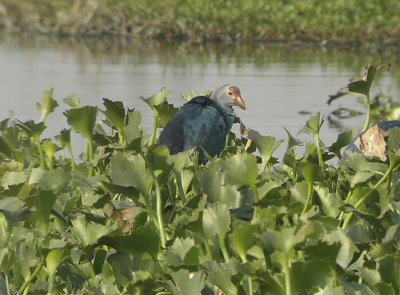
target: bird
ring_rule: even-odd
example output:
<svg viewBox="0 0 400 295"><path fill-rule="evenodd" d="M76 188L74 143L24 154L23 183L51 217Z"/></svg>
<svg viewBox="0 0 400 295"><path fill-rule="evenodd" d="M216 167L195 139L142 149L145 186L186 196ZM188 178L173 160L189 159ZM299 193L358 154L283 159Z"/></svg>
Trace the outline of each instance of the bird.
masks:
<svg viewBox="0 0 400 295"><path fill-rule="evenodd" d="M345 159L348 157L348 151L352 151L354 153L361 153L367 156L372 156L380 158L382 161L386 161L386 150L388 134L387 132L391 129L396 127L400 127L400 120L390 120L388 121L381 121L376 123L372 125L365 131L359 134L354 138L350 144L348 144L343 153L342 158Z"/></svg>
<svg viewBox="0 0 400 295"><path fill-rule="evenodd" d="M172 155L195 148L198 153L198 161L202 164L206 163L207 159L204 153L205 150L211 157L218 155L224 149L227 135L231 129L236 117L233 107L234 105L244 110L247 108L241 96L240 89L236 86L226 84L212 91L210 98L203 96L196 96L182 106L178 112L173 117L165 126L160 135L158 141L158 146L167 146L170 153Z"/></svg>

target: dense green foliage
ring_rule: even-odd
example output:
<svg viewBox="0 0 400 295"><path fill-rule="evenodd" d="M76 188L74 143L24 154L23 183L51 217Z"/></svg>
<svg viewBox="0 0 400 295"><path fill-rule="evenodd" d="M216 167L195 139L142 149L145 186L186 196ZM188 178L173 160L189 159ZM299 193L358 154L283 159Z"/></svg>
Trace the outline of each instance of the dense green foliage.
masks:
<svg viewBox="0 0 400 295"><path fill-rule="evenodd" d="M262 1L258 0L236 1L221 0L215 1L196 1L168 0L163 1L107 0L74 1L52 0L33 1L25 0L2 0L0 4L0 27L5 30L39 33L50 33L72 35L93 35L114 34L118 35L173 39L189 39L197 42L207 40L302 40L314 42L330 42L353 44L371 42L388 44L398 42L400 29L399 2L394 0L318 1L314 0L298 1Z"/></svg>
<svg viewBox="0 0 400 295"><path fill-rule="evenodd" d="M299 133L309 134L311 141L303 143L288 133L287 148L282 160L273 157L274 151L282 144L281 140L249 130L247 135L252 141L246 150L248 139L229 134L223 154L204 165L198 165L195 157L189 157L190 152L170 156L166 148L154 146L157 128L163 126L177 110L165 100L169 92L165 90L144 100L155 113L154 129L150 135L141 129L141 113L125 107L122 103L104 99L104 108L80 106L79 98L74 95L64 100L72 108L64 112L71 129L63 129L55 139L41 139L46 117L59 105L46 90L38 107L42 113L41 120L27 122L3 120L0 125L0 294L199 294L203 290L204 294L399 294L400 290L400 205L398 177L400 130L394 129L389 132L388 162L384 163L355 154L342 161L340 150L349 143L352 137L350 131L340 134L336 142L327 148L319 139L319 130L324 121L318 114L311 116ZM79 164L72 161L71 130L86 138L86 149L80 156ZM368 97L372 76L353 81L349 88Z"/></svg>

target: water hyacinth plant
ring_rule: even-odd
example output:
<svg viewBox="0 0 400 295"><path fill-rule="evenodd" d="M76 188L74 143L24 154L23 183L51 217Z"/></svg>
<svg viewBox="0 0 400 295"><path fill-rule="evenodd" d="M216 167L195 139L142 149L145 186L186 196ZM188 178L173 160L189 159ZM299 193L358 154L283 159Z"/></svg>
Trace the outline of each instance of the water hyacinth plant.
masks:
<svg viewBox="0 0 400 295"><path fill-rule="evenodd" d="M310 136L310 141L303 143L288 132L287 149L281 161L272 155L283 140L262 135L250 129L246 139L229 133L224 151L205 165L199 165L196 157L187 152L170 156L166 147L155 147L157 132L177 110L166 101L167 91L163 90L146 100L155 114L154 129L149 135L141 127L141 114L124 106L122 102L104 99L104 107L81 106L75 95L64 101L72 107L64 113L70 126L53 139L42 139L41 135L46 126L46 116L56 108L46 108L48 113L41 122L3 120L0 125L0 293L9 294L51 294L380 294L400 294L399 222L400 218L398 167L400 160L398 145L400 134L398 129L390 130L387 163L355 153L342 160L340 151L353 139L348 131L340 134L336 142L327 148L320 139L319 132L324 121L319 114L313 115L299 132ZM80 161L73 161L70 132L82 133L87 143ZM70 159L59 149L67 149Z"/></svg>

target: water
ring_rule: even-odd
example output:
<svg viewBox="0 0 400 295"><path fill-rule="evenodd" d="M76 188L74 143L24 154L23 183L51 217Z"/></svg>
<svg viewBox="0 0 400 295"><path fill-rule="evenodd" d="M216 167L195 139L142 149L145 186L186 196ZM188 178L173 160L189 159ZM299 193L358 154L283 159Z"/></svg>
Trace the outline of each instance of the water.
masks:
<svg viewBox="0 0 400 295"><path fill-rule="evenodd" d="M228 44L224 45L207 44L191 46L185 43L171 44L152 42L127 41L116 39L101 40L93 39L80 40L68 39L54 39L43 37L0 37L0 77L1 97L0 120L9 117L12 110L15 118L23 120L40 118L40 112L35 108L45 88L54 88L54 98L61 104L46 122L48 127L43 136L52 137L68 125L62 112L69 107L63 104L62 99L75 92L81 99L81 105L94 105L101 106L103 97L123 101L126 106L140 110L143 117L143 127L150 132L152 123L152 111L138 98L150 96L164 87L170 90L169 101L179 107L183 102L179 95L185 92L211 90L223 84L231 83L240 87L247 109L235 111L248 128L252 128L265 135L286 139L285 126L294 136L309 117L302 112L314 113L320 111L326 120L320 138L328 145L334 141L342 128L361 128L364 116L348 120L340 120L334 124L330 120L332 111L341 105L363 111L363 107L350 95L336 101L329 107L326 102L329 96L345 85L352 76L363 73L365 64L392 61L396 58L385 52L361 52L345 49L297 48L270 46L257 44L249 45ZM389 89L395 98L398 94L396 77L384 72L379 79L379 87L385 92Z"/></svg>

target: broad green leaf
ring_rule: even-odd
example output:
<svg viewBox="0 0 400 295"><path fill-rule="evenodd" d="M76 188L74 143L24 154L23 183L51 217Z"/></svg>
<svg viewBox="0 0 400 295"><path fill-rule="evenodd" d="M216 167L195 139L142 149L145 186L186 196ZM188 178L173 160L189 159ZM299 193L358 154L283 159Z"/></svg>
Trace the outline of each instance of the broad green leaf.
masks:
<svg viewBox="0 0 400 295"><path fill-rule="evenodd" d="M146 99L142 97L139 98L142 100L152 108L160 104L165 100L169 93L169 90L165 88L163 88L160 92L156 93L150 97Z"/></svg>
<svg viewBox="0 0 400 295"><path fill-rule="evenodd" d="M106 235L116 229L117 225L118 224L108 225L96 224L85 219L84 215L80 214L75 218L71 221L72 225L71 231L82 244L83 246L87 246L92 243L96 241L101 237Z"/></svg>
<svg viewBox="0 0 400 295"><path fill-rule="evenodd" d="M322 125L324 121L322 118L320 121L320 112L315 113L317 114L311 116L307 121L305 126L301 129L298 132L298 134L306 133L314 137L318 134Z"/></svg>
<svg viewBox="0 0 400 295"><path fill-rule="evenodd" d="M24 132L30 137L36 137L38 138L46 128L44 122L36 123L32 120L31 120L24 122L17 120L17 126L21 128L23 132Z"/></svg>
<svg viewBox="0 0 400 295"><path fill-rule="evenodd" d="M132 261L127 253L116 252L118 253L113 253L107 257L107 262L112 266L113 274L118 285L121 286L127 286L134 278L133 279L132 265Z"/></svg>
<svg viewBox="0 0 400 295"><path fill-rule="evenodd" d="M317 260L297 261L291 264L291 273L293 277L293 284L298 293L306 292L312 288L319 287L321 288L327 285L330 280L330 277L333 270L334 272L335 265L330 265L322 259Z"/></svg>
<svg viewBox="0 0 400 295"><path fill-rule="evenodd" d="M328 285L329 286L325 286L323 289L319 289L319 291L314 294L316 295L345 295L344 290L342 286L337 287L333 287Z"/></svg>
<svg viewBox="0 0 400 295"><path fill-rule="evenodd" d="M51 171L47 171L43 173L38 183L40 187L46 190L51 189L57 189L71 181L72 177L71 173L66 171L60 167L56 169ZM37 171L38 176L40 175L42 171L36 170L34 171ZM34 180L32 178L33 176L31 174L30 182Z"/></svg>
<svg viewBox="0 0 400 295"><path fill-rule="evenodd" d="M80 108L80 98L75 94L71 94L71 95L63 100L64 103L74 108Z"/></svg>
<svg viewBox="0 0 400 295"><path fill-rule="evenodd" d="M123 104L120 100L115 102L110 100L106 98L103 98L103 103L106 108L105 112L104 113L108 119L112 122L117 129L118 130L122 130L125 124L125 114L126 112Z"/></svg>
<svg viewBox="0 0 400 295"><path fill-rule="evenodd" d="M32 212L32 217L44 234L47 234L48 230L49 219L52 208L55 203L57 198L51 190L46 190L38 192L39 194L31 197L31 200L37 211Z"/></svg>
<svg viewBox="0 0 400 295"><path fill-rule="evenodd" d="M397 253L393 253L385 256L380 259L378 259L377 264L377 269L379 272L381 276L383 281L389 284L391 284L395 286L400 286L400 255L396 254Z"/></svg>
<svg viewBox="0 0 400 295"><path fill-rule="evenodd" d="M313 187L318 194L322 207L322 211L328 216L335 218L339 215L341 206L343 205L342 201L337 198L334 194L329 192L328 188L316 185L318 186Z"/></svg>
<svg viewBox="0 0 400 295"><path fill-rule="evenodd" d="M14 221L18 220L18 219L26 210L27 209L24 202L18 197L5 197L7 198L0 199L0 212L2 212L7 219Z"/></svg>
<svg viewBox="0 0 400 295"><path fill-rule="evenodd" d="M152 185L152 179L150 174L151 173L147 171L144 158L140 155L130 155L124 156L121 154L115 154L111 159L111 177L114 184L122 186L132 186L138 189L144 196L148 196L150 188Z"/></svg>
<svg viewBox="0 0 400 295"><path fill-rule="evenodd" d="M313 183L313 182L321 179L322 177L321 167L319 165L309 162L303 162L299 167L301 172L304 178L307 182L308 183Z"/></svg>
<svg viewBox="0 0 400 295"><path fill-rule="evenodd" d="M285 128L284 128L288 136L288 145L287 150L289 150L296 146L302 145L303 143L302 141L298 139L293 137L289 131Z"/></svg>
<svg viewBox="0 0 400 295"><path fill-rule="evenodd" d="M90 106L86 106L84 107L71 109L67 110L63 113L67 118L68 124L72 127L74 131L81 134L88 139L92 137L93 132L95 124L97 112L97 108Z"/></svg>
<svg viewBox="0 0 400 295"><path fill-rule="evenodd" d="M68 146L71 142L71 129L63 129L58 136L56 136L57 141L63 146Z"/></svg>
<svg viewBox="0 0 400 295"><path fill-rule="evenodd" d="M256 240L256 236L259 232L259 228L250 224L251 223L240 221L236 221L232 226L232 232L228 235L230 243L231 248L236 252L243 262L247 261L246 256L247 250L255 244Z"/></svg>
<svg viewBox="0 0 400 295"><path fill-rule="evenodd" d="M348 145L352 140L352 132L351 130L349 131L345 131L339 134L336 141L328 148L329 151L333 153L340 159L341 159L341 155L340 150L344 147Z"/></svg>
<svg viewBox="0 0 400 295"><path fill-rule="evenodd" d="M175 290L174 295L191 295L200 294L205 284L205 277L204 273L200 272L193 272L189 273L189 270L182 269L177 272L171 272L171 276L174 281L176 285L178 290Z"/></svg>
<svg viewBox="0 0 400 295"><path fill-rule="evenodd" d="M49 114L53 112L54 110L58 105L57 101L55 101L52 97L53 93L53 89L46 89L43 94L42 99L42 104L38 103L37 104L37 108L42 111L42 113L40 121L41 122L45 121L45 120Z"/></svg>
<svg viewBox="0 0 400 295"><path fill-rule="evenodd" d="M142 135L141 124L142 118L141 113L137 111L133 111L129 110L127 114L127 124L122 129L122 133L128 144L129 144L136 139L141 137Z"/></svg>
<svg viewBox="0 0 400 295"><path fill-rule="evenodd" d="M179 265L184 263L184 260L186 255L195 245L195 243L193 239L189 238L181 239L183 238L177 238L172 245L167 249L166 258L167 263L173 265Z"/></svg>
<svg viewBox="0 0 400 295"><path fill-rule="evenodd" d="M224 186L225 179L225 175L221 169L219 165L211 164L203 171L199 171L196 175L197 179L201 186L202 192L207 195L207 201L213 203L225 204L230 208L238 208L242 203L242 198L240 194L235 186Z"/></svg>
<svg viewBox="0 0 400 295"><path fill-rule="evenodd" d="M293 227L289 227L287 228L283 228L279 231L273 230L268 230L264 235L264 240L266 244L272 246L273 249L280 251L284 253L284 255L288 253L294 247L296 243L295 238L295 228Z"/></svg>
<svg viewBox="0 0 400 295"><path fill-rule="evenodd" d="M209 239L216 235L221 236L225 236L229 230L230 226L230 213L226 205L215 203L213 204L209 204L207 208L204 209L203 214L203 228L205 236Z"/></svg>
<svg viewBox="0 0 400 295"><path fill-rule="evenodd" d="M255 181L257 177L258 171L257 165L256 158L249 154L245 153L243 154L237 154L227 159L223 163L223 165L226 170L226 177L225 179L227 184L236 185L246 185L251 187L255 187Z"/></svg>
<svg viewBox="0 0 400 295"><path fill-rule="evenodd" d="M370 88L375 76L378 67L374 65L368 65L366 71L366 72L362 78L351 81L348 85L348 87L349 91L358 93L363 94L367 96L369 96L369 94Z"/></svg>
<svg viewBox="0 0 400 295"><path fill-rule="evenodd" d="M215 262L208 262L207 264L208 272L207 281L211 284L216 286L220 289L226 294L237 294L238 291L236 287L232 282L232 277L228 270L224 267L220 265Z"/></svg>
<svg viewBox="0 0 400 295"><path fill-rule="evenodd" d="M277 140L276 138L268 136L263 136L258 132L252 129L251 128L248 132L248 138L253 141L254 141L259 151L262 158L263 164L262 171L265 171L265 167L267 166L268 162L271 158L274 151L279 147L282 142L282 140Z"/></svg>
<svg viewBox="0 0 400 295"><path fill-rule="evenodd" d="M2 187L7 188L12 185L15 185L27 182L29 176L27 171L13 172L8 172L8 171L4 173L5 174L1 177L1 181L0 182Z"/></svg>
<svg viewBox="0 0 400 295"><path fill-rule="evenodd" d="M48 158L53 157L55 153L61 149L61 148L52 142L51 140L47 139L48 140L43 140L42 143L43 150L44 150Z"/></svg>
<svg viewBox="0 0 400 295"><path fill-rule="evenodd" d="M151 224L146 224L146 225L131 231L130 235L121 236L119 235L110 235L101 237L98 241L101 244L107 245L114 248L118 251L126 252L134 255L144 253L148 253L156 257L159 251L160 245L159 235L157 229Z"/></svg>
<svg viewBox="0 0 400 295"><path fill-rule="evenodd" d="M160 128L163 128L172 118L177 112L179 109L174 107L172 104L168 104L168 102L167 101L163 101L162 103L156 106L155 105L155 109L158 111L158 122L157 126Z"/></svg>
<svg viewBox="0 0 400 295"><path fill-rule="evenodd" d="M46 258L46 262L47 268L50 274L50 276L54 275L58 267L64 260L68 258L68 254L69 254L66 248L55 248L57 249L53 249L47 254Z"/></svg>

